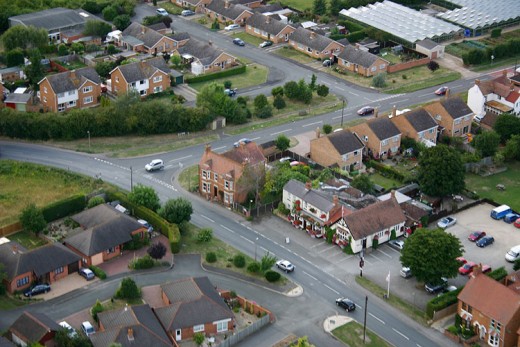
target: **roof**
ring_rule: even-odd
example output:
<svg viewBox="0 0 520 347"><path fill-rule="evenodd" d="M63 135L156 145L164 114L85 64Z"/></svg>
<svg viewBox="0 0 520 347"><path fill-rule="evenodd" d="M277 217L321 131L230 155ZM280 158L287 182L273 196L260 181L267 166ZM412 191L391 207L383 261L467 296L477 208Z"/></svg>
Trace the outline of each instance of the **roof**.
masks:
<svg viewBox="0 0 520 347"><path fill-rule="evenodd" d="M504 80L503 76L490 80L485 81L477 80L475 83L478 87L484 96L486 96L491 93L496 94L503 98L507 98L514 88L509 81Z"/></svg>
<svg viewBox="0 0 520 347"><path fill-rule="evenodd" d="M451 22L473 29L483 28L520 18L520 8L517 0L486 1L464 0L449 0L458 7L453 10L451 10L437 14L438 17Z"/></svg>
<svg viewBox="0 0 520 347"><path fill-rule="evenodd" d="M132 37L142 42L146 48L151 48L156 45L159 41L167 36L163 35L156 31L151 28L142 25L136 22L132 22L132 24L124 30L122 34L123 36L123 40L127 40L127 37Z"/></svg>
<svg viewBox="0 0 520 347"><path fill-rule="evenodd" d="M401 134L399 130L391 121L388 117L384 116L380 116L370 120L366 123L371 130L372 130L379 140L383 140L388 139Z"/></svg>
<svg viewBox="0 0 520 347"><path fill-rule="evenodd" d="M10 17L9 20L12 23L18 23L27 26L34 26L38 28L43 28L49 31L80 25L84 25L89 20L98 20L100 19L82 9L76 10L58 7L41 11Z"/></svg>
<svg viewBox="0 0 520 347"><path fill-rule="evenodd" d="M380 201L359 210L355 211L351 214L343 218L347 225L352 236L355 240L359 240L384 230L405 222L406 218L396 199L394 197L384 201Z"/></svg>
<svg viewBox="0 0 520 347"><path fill-rule="evenodd" d="M244 11L246 11L252 14L253 10L245 5L239 4L233 4L228 1L227 5L225 0L212 0L206 7L207 10L211 11L230 19L233 20L237 19Z"/></svg>
<svg viewBox="0 0 520 347"><path fill-rule="evenodd" d="M62 329L59 325L43 313L24 311L20 317L10 326L9 330L27 342L38 342L48 333L53 331L55 332Z"/></svg>
<svg viewBox="0 0 520 347"><path fill-rule="evenodd" d="M332 43L336 43L341 44L327 37L317 34L310 30L305 29L301 27L297 27L295 31L290 34L290 40L294 41L298 43L306 45L308 47L321 52L325 49Z"/></svg>
<svg viewBox="0 0 520 347"><path fill-rule="evenodd" d="M221 154L211 151L210 146L206 149L199 163L203 169L210 169L215 172L222 175L226 174L232 177L236 177L237 171L241 171L245 164L254 165L266 161L261 148L254 142L251 142L247 144L242 144L238 147L230 150Z"/></svg>
<svg viewBox="0 0 520 347"><path fill-rule="evenodd" d="M284 185L283 190L308 203L312 205L321 211L326 213L330 211L334 208L334 203L327 197L321 194L317 191L312 189L307 189L305 184L296 180L292 179Z"/></svg>
<svg viewBox="0 0 520 347"><path fill-rule="evenodd" d="M164 73L169 74L169 70L170 70L162 57L157 57L144 61L123 65L116 67L111 73L115 70L119 69L125 79L129 83L136 82L141 80L145 80L151 78L157 71L161 71Z"/></svg>
<svg viewBox="0 0 520 347"><path fill-rule="evenodd" d="M76 90L87 81L90 81L96 84L102 83L100 77L94 68L90 67L85 67L77 70L69 71L47 76L41 81L39 83L46 79L49 83L56 94L62 93L73 90Z"/></svg>
<svg viewBox="0 0 520 347"><path fill-rule="evenodd" d="M170 31L171 29L171 27L167 27L165 23L161 22L156 23L152 24L151 24L147 26L149 28L156 31L169 29Z"/></svg>
<svg viewBox="0 0 520 347"><path fill-rule="evenodd" d="M513 103L517 103L516 102L520 97L520 93L516 92L517 91L513 91L507 96L506 101Z"/></svg>
<svg viewBox="0 0 520 347"><path fill-rule="evenodd" d="M423 217L427 215L429 215L429 211L424 209L413 203L413 201L408 201L406 202L400 203L401 209L402 209L405 216L409 217L414 220L418 221Z"/></svg>
<svg viewBox="0 0 520 347"><path fill-rule="evenodd" d="M175 41L180 41L189 40L190 38L190 37L189 33L185 32L177 32L171 36L169 37Z"/></svg>
<svg viewBox="0 0 520 347"><path fill-rule="evenodd" d="M32 97L32 93L9 93L4 101L6 103L8 103L27 104L31 99Z"/></svg>
<svg viewBox="0 0 520 347"><path fill-rule="evenodd" d="M513 290L499 282L484 274L480 274L474 277L471 277L459 294L458 299L463 302L479 311L484 315L501 323L506 326L520 308L520 295ZM486 297L486 300L481 299Z"/></svg>
<svg viewBox="0 0 520 347"><path fill-rule="evenodd" d="M251 4L257 2L262 2L262 0L230 0L231 3L236 4L240 4L244 5Z"/></svg>
<svg viewBox="0 0 520 347"><path fill-rule="evenodd" d="M14 347L18 346L16 345L12 342L6 338L2 336L0 336L0 347Z"/></svg>
<svg viewBox="0 0 520 347"><path fill-rule="evenodd" d="M363 67L368 68L372 66L378 59L383 59L367 51L362 50L352 45L347 45L343 51L338 55L338 58L342 59L348 62L363 66Z"/></svg>
<svg viewBox="0 0 520 347"><path fill-rule="evenodd" d="M207 277L199 277L195 278L187 278L161 285L161 289L167 297L171 304L168 306L156 309L155 311L159 319L167 331L172 331L183 328L201 324L234 318L233 313L224 301Z"/></svg>
<svg viewBox="0 0 520 347"><path fill-rule="evenodd" d="M30 272L34 272L38 277L53 271L60 267L65 267L71 264L79 261L81 257L61 244L59 243L54 243L30 250L27 250L16 242L11 241L6 243L0 244L0 262L4 264L4 268L8 279L12 279L19 275Z"/></svg>
<svg viewBox="0 0 520 347"><path fill-rule="evenodd" d="M395 198L399 204L409 201L411 198L404 194L398 191L394 191L396 192L390 192L386 194L379 196L377 199L381 201L385 201L391 198L393 194L395 194Z"/></svg>
<svg viewBox="0 0 520 347"><path fill-rule="evenodd" d="M266 12L272 13L285 10L282 5L278 2L275 3L265 4L259 7L252 9L256 12L263 13L268 13Z"/></svg>
<svg viewBox="0 0 520 347"><path fill-rule="evenodd" d="M341 155L353 152L353 151L362 149L364 146L358 137L351 132L347 130L337 132L333 132L331 135L327 136L328 139L337 151Z"/></svg>
<svg viewBox="0 0 520 347"><path fill-rule="evenodd" d="M417 132L421 132L432 128L437 126L436 122L426 110L422 108L417 109L413 110L404 114L395 117L404 117L409 123Z"/></svg>
<svg viewBox="0 0 520 347"><path fill-rule="evenodd" d="M439 43L436 42L428 38L426 38L422 40L416 42L416 45L419 46L423 47L429 50L431 50L438 46L440 46Z"/></svg>
<svg viewBox="0 0 520 347"><path fill-rule="evenodd" d="M439 101L444 108L450 115L453 119L457 119L468 115L473 113L466 103L459 98L450 98Z"/></svg>
<svg viewBox="0 0 520 347"><path fill-rule="evenodd" d="M211 65L220 55L224 53L222 50L218 49L211 43L206 43L191 39L178 49L179 55L188 54L196 58L204 65Z"/></svg>
<svg viewBox="0 0 520 347"><path fill-rule="evenodd" d="M250 25L251 27L259 29L264 31L273 35L278 35L282 30L288 26L294 29L294 27L265 15L260 13L256 13L249 17L246 21L246 25Z"/></svg>

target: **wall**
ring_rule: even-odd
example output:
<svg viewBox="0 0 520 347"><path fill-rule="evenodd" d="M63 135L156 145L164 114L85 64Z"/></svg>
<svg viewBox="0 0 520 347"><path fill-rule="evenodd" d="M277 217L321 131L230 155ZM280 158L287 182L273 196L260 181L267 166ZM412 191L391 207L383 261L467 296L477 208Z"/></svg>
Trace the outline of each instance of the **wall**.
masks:
<svg viewBox="0 0 520 347"><path fill-rule="evenodd" d="M430 58L426 57L418 60L415 60L398 64L394 65L390 65L386 68L388 73L392 73L412 68L418 66L426 65L430 62Z"/></svg>
<svg viewBox="0 0 520 347"><path fill-rule="evenodd" d="M262 315L264 314L269 315L271 322L275 322L276 318L272 312L264 308L253 301L247 299L240 296L236 296L236 298L243 309L250 313L251 313L251 309L253 310L252 314L257 315ZM220 291L221 297L229 300L231 297L231 291Z"/></svg>
<svg viewBox="0 0 520 347"><path fill-rule="evenodd" d="M59 72L63 72L70 71L64 67L56 62L55 62L51 60L50 63L50 69L53 70L57 70Z"/></svg>
<svg viewBox="0 0 520 347"><path fill-rule="evenodd" d="M443 318L454 314L457 313L457 308L458 304L456 302L455 304L448 306L443 309L439 311L435 311L432 318L433 321L436 321Z"/></svg>

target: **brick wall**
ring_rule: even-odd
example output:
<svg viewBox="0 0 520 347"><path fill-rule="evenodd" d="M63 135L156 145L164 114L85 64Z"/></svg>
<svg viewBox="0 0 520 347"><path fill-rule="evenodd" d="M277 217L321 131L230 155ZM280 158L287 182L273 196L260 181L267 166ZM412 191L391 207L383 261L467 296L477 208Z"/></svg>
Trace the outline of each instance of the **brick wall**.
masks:
<svg viewBox="0 0 520 347"><path fill-rule="evenodd" d="M394 65L391 65L387 67L387 71L388 73L392 73L412 68L418 66L420 66L428 64L430 60L431 59L427 57L417 60L415 60L398 64Z"/></svg>
<svg viewBox="0 0 520 347"><path fill-rule="evenodd" d="M69 71L69 70L54 61L50 61L50 69L52 70L56 70L61 73L62 72L64 72Z"/></svg>
<svg viewBox="0 0 520 347"><path fill-rule="evenodd" d="M261 315L265 314L269 315L271 322L274 322L276 318L272 312L263 307L251 300L242 297L237 295L236 298L243 309L252 314L257 315ZM225 299L230 299L231 295L230 291L220 291L221 297Z"/></svg>
<svg viewBox="0 0 520 347"><path fill-rule="evenodd" d="M0 227L0 237L3 236L9 235L16 232L21 231L23 228L20 222L16 222L16 223L2 227Z"/></svg>

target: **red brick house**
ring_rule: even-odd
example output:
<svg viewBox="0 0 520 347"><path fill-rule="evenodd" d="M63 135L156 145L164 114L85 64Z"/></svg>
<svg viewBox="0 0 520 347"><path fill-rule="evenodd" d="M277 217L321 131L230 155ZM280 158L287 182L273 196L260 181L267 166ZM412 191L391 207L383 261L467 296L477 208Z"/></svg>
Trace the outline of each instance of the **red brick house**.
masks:
<svg viewBox="0 0 520 347"><path fill-rule="evenodd" d="M349 128L350 131L358 136L365 146L365 154L376 159L385 158L398 153L401 142L401 133L397 127L392 123L388 116L377 116L377 110L376 112L376 117L364 123L359 124Z"/></svg>
<svg viewBox="0 0 520 347"><path fill-rule="evenodd" d="M290 34L296 29L290 25L277 20L269 16L264 15L260 13L256 13L247 19L245 28L247 33L265 40L269 40L275 43L288 42Z"/></svg>
<svg viewBox="0 0 520 347"><path fill-rule="evenodd" d="M323 35L320 35L313 31L299 27L289 35L289 45L293 48L313 58L320 59L331 58L329 57L339 55L345 47L344 45Z"/></svg>
<svg viewBox="0 0 520 347"><path fill-rule="evenodd" d="M310 141L310 158L317 163L325 167L337 167L348 172L358 170L362 168L362 157L364 145L358 137L348 130L340 130L326 136L320 136L320 132L318 130L317 133L318 137Z"/></svg>
<svg viewBox="0 0 520 347"><path fill-rule="evenodd" d="M404 137L411 138L418 142L422 142L429 147L433 146L437 143L438 125L429 113L423 108L419 108L397 115L397 109L394 107L392 112L391 121L399 130Z"/></svg>
<svg viewBox="0 0 520 347"><path fill-rule="evenodd" d="M467 104L459 98L450 98L448 96L442 100L424 106L423 108L431 114L433 118L441 128L441 134L452 137L461 137L471 132L471 127L474 115L473 111L469 108Z"/></svg>
<svg viewBox="0 0 520 347"><path fill-rule="evenodd" d="M54 339L56 332L62 329L58 324L43 313L31 312L26 311L8 328L8 333L12 341L19 346L25 346L36 342L46 347L51 347L56 345Z"/></svg>
<svg viewBox="0 0 520 347"><path fill-rule="evenodd" d="M170 70L162 57L156 57L148 60L119 66L110 72L110 77L112 92L117 95L123 95L133 90L144 98L147 95L161 92L170 88Z"/></svg>
<svg viewBox="0 0 520 347"><path fill-rule="evenodd" d="M390 64L389 62L369 52L350 45L346 45L343 51L338 56L338 66L344 69L361 75L366 77L370 77L387 71L387 69Z"/></svg>
<svg viewBox="0 0 520 347"><path fill-rule="evenodd" d="M205 10L207 14L212 21L217 20L218 22L226 25L231 24L236 24L243 25L248 18L253 15L253 10L249 7L244 5L238 4L234 4L228 0L212 0L208 5L207 3Z"/></svg>

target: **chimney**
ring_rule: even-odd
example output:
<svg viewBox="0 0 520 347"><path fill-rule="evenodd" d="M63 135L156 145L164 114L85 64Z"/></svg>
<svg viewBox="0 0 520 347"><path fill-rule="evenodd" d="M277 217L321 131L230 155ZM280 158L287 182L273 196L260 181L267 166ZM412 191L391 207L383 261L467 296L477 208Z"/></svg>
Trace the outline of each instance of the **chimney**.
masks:
<svg viewBox="0 0 520 347"><path fill-rule="evenodd" d="M211 143L210 145L209 143L205 145L205 153L209 153L211 150Z"/></svg>
<svg viewBox="0 0 520 347"><path fill-rule="evenodd" d="M392 117L396 117L397 113L397 108L395 104L392 108Z"/></svg>
<svg viewBox="0 0 520 347"><path fill-rule="evenodd" d="M391 190L391 194L390 192L391 196L392 200L393 199L397 198L395 196L395 190Z"/></svg>
<svg viewBox="0 0 520 347"><path fill-rule="evenodd" d="M334 206L338 206L339 204L339 199L338 195L333 195L333 204Z"/></svg>
<svg viewBox="0 0 520 347"><path fill-rule="evenodd" d="M70 79L76 79L76 75L75 70L73 70L69 72Z"/></svg>
<svg viewBox="0 0 520 347"><path fill-rule="evenodd" d="M307 181L305 185L305 189L309 191L312 189L312 183L309 181Z"/></svg>
<svg viewBox="0 0 520 347"><path fill-rule="evenodd" d="M507 77L507 69L505 69L502 71L502 75L505 77Z"/></svg>
<svg viewBox="0 0 520 347"><path fill-rule="evenodd" d="M127 335L129 341L134 341L133 329L132 328L128 328Z"/></svg>
<svg viewBox="0 0 520 347"><path fill-rule="evenodd" d="M480 85L480 80L478 79L475 80L475 85L478 85L476 86Z"/></svg>
<svg viewBox="0 0 520 347"><path fill-rule="evenodd" d="M13 254L14 254L18 253L18 249L16 245L14 245L13 244L12 249Z"/></svg>
<svg viewBox="0 0 520 347"><path fill-rule="evenodd" d="M146 31L146 27L145 26L141 26L141 35L144 35Z"/></svg>
<svg viewBox="0 0 520 347"><path fill-rule="evenodd" d="M212 40L209 40L208 43L209 46L212 46L213 43Z"/></svg>
<svg viewBox="0 0 520 347"><path fill-rule="evenodd" d="M225 7L224 5L225 9L228 9L230 7L230 3L229 0L226 0L225 3Z"/></svg>
<svg viewBox="0 0 520 347"><path fill-rule="evenodd" d="M445 99L448 99L450 96L450 90L451 89L447 88L445 94Z"/></svg>
<svg viewBox="0 0 520 347"><path fill-rule="evenodd" d="M474 278L478 275L482 273L482 265L480 262L478 265L474 267L472 273L471 277Z"/></svg>
<svg viewBox="0 0 520 347"><path fill-rule="evenodd" d="M316 37L316 33L313 31L311 31L310 35L310 39L315 39Z"/></svg>
<svg viewBox="0 0 520 347"><path fill-rule="evenodd" d="M378 117L378 113L379 109L380 108L376 107L374 109L374 115L376 119Z"/></svg>
<svg viewBox="0 0 520 347"><path fill-rule="evenodd" d="M317 127L316 130L316 138L320 138L321 134L321 131L319 127Z"/></svg>

